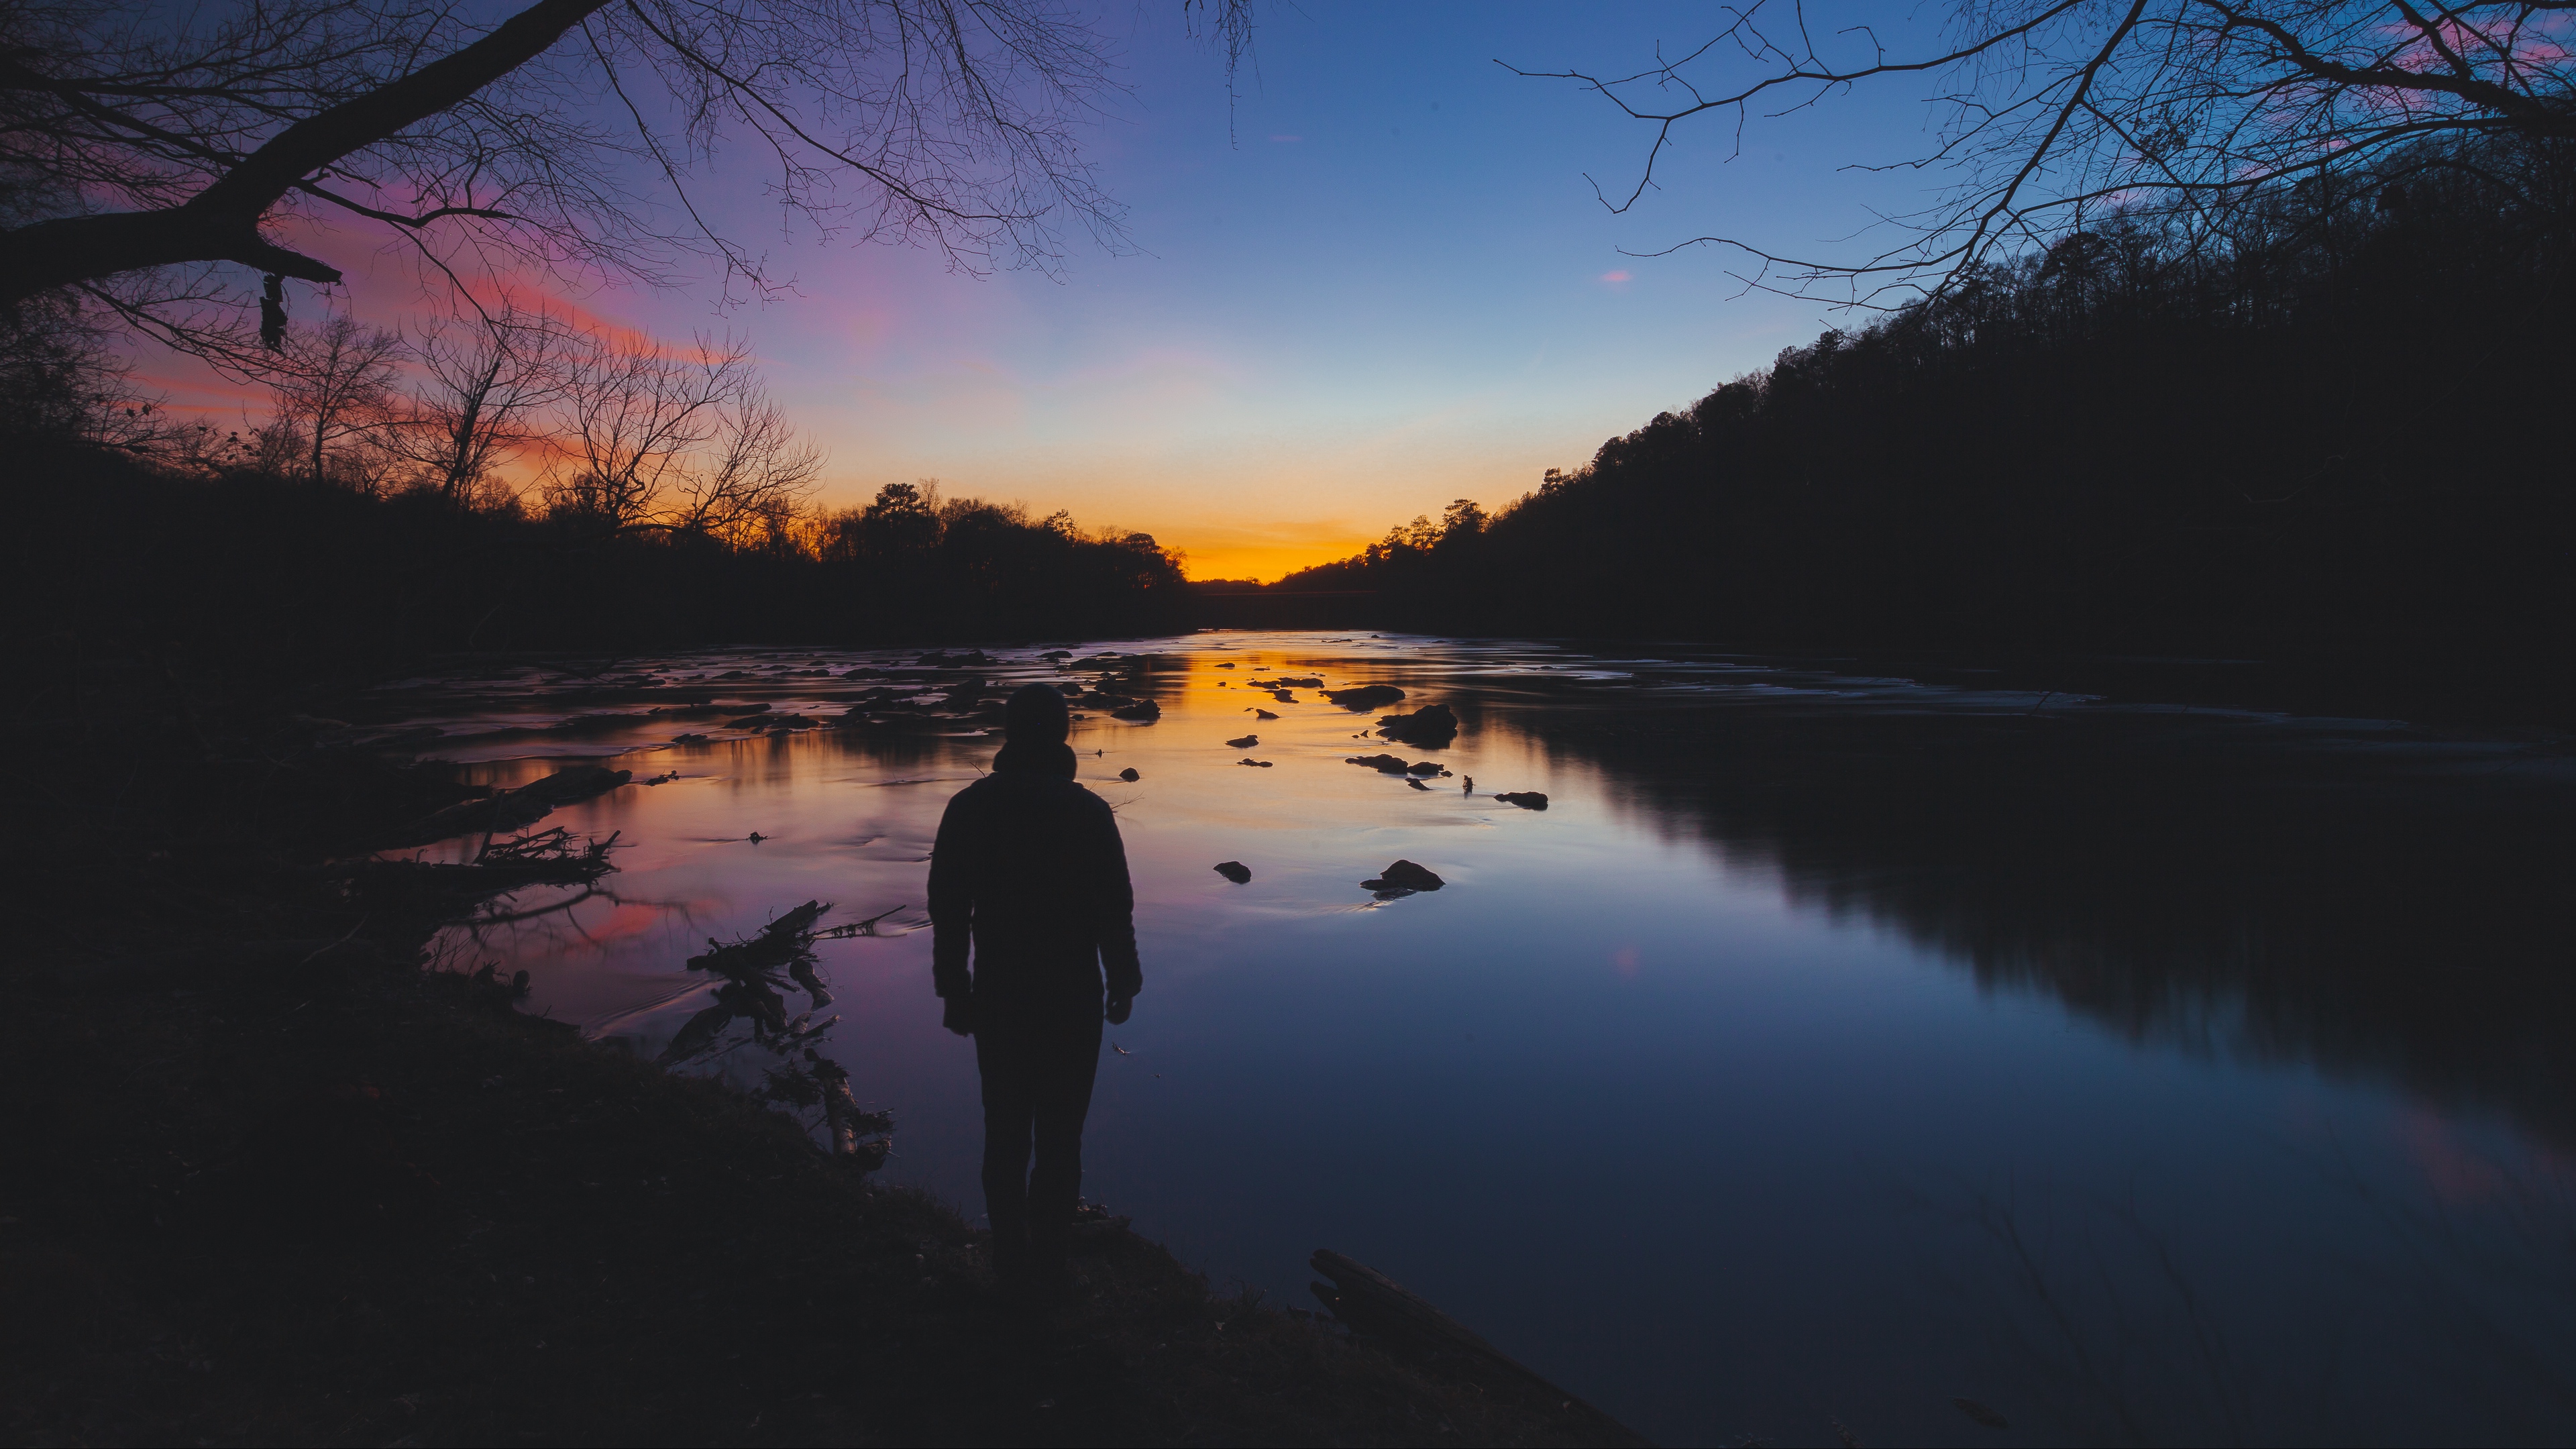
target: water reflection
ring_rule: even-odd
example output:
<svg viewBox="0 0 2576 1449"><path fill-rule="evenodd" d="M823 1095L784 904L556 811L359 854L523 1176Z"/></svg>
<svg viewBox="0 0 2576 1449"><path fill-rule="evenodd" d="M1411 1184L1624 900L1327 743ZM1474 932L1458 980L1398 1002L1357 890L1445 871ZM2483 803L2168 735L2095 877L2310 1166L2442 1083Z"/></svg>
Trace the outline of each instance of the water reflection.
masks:
<svg viewBox="0 0 2576 1449"><path fill-rule="evenodd" d="M545 826L627 843L599 898L513 898L465 952L532 970L535 1007L764 1091L835 1133L828 1097L905 1123L886 1172L973 1201L972 1062L938 1033L916 903L940 806L990 760L993 706L1023 680L1056 680L1074 701L1083 780L1117 807L1135 871L1148 989L1103 1066L1090 1153L1096 1192L1218 1273L1286 1289L1319 1243L1388 1269L1523 1359L1662 1438L1986 1442L1954 1397L1993 1407L2023 1436L2086 1440L2563 1439L2576 1430L2576 1216L2569 1203L2571 989L2553 926L2575 850L2565 743L2223 710L1667 650L1645 657L1521 643L1231 634L936 656L755 651L641 662L630 672L419 681L388 696L387 727L442 729L432 749L505 786L609 749L653 784L560 808ZM842 939L795 911L830 900L893 913Z"/></svg>
<svg viewBox="0 0 2576 1449"><path fill-rule="evenodd" d="M1841 918L1866 918L1971 971L1982 987L2040 991L2127 1039L2389 1077L2446 1106L2498 1109L2563 1146L2576 1131L2576 979L2567 969L2563 919L2576 862L2568 755L2561 743L2448 738L2376 724L2128 707L1844 709L1829 701L1785 705L1754 699L1603 716L1594 704L1514 690L1489 699L1485 714L1540 739L1553 754L1599 767L1627 810L1665 832L1709 840L1735 865L1775 872L1789 898Z"/></svg>

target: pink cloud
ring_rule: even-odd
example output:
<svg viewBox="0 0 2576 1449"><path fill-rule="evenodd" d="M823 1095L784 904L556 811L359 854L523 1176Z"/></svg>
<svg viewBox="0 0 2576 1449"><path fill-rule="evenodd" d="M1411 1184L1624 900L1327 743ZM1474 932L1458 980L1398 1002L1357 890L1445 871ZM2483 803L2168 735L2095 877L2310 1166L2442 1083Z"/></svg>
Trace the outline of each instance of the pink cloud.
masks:
<svg viewBox="0 0 2576 1449"><path fill-rule="evenodd" d="M1618 269L1601 274L1598 280L1605 283L1619 284L1628 282L1632 280L1632 273L1624 269Z"/></svg>

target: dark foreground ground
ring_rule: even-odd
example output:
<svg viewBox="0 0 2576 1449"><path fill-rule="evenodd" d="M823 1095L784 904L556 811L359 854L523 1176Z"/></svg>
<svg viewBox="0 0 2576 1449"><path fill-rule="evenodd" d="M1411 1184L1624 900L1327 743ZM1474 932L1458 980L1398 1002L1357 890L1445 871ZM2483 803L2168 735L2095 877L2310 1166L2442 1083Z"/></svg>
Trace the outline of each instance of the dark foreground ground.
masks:
<svg viewBox="0 0 2576 1449"><path fill-rule="evenodd" d="M0 1439L13 1443L884 1442L1621 1443L1623 1430L1528 1383L1465 1360L1362 1339L1270 1304L1217 1295L1158 1246L1117 1233L1082 1257L1077 1302L1043 1321L1001 1310L973 1230L941 1203L872 1185L776 1114L709 1082L675 1078L514 1010L507 989L416 968L417 948L453 900L350 894L328 862L455 796L444 777L319 748L285 716L326 703L141 660L80 664L31 660L38 697L13 731L20 825L8 837L12 932L0 992Z"/></svg>

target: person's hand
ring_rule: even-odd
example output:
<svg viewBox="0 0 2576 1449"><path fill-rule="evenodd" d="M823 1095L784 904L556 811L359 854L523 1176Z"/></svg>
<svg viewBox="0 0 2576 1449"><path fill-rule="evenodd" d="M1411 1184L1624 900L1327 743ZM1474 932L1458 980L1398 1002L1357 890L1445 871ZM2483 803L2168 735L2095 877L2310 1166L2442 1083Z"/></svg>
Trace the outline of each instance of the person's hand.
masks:
<svg viewBox="0 0 2576 1449"><path fill-rule="evenodd" d="M971 1036L974 1031L973 1011L970 1000L963 997L945 998L942 1026L958 1036Z"/></svg>
<svg viewBox="0 0 2576 1449"><path fill-rule="evenodd" d="M1111 998L1106 1004L1105 1019L1110 1025L1123 1025L1129 1020L1132 1010L1132 998Z"/></svg>

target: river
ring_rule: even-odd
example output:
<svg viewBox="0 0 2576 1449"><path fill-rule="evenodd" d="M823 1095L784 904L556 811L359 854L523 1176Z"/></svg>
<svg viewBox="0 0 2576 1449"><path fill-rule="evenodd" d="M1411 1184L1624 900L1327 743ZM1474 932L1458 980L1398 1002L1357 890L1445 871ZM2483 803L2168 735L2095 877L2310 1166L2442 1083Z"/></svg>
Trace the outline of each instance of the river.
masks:
<svg viewBox="0 0 2576 1449"><path fill-rule="evenodd" d="M812 1039L897 1126L885 1174L980 1212L972 1046L939 1030L922 887L940 810L997 747L959 683L1076 682L1081 779L1115 805L1132 864L1147 988L1102 1058L1084 1190L1212 1276L1308 1309L1306 1256L1329 1246L1392 1275L1542 1372L1665 1443L2564 1442L2576 1437L2576 966L2568 944L2576 759L2568 739L2182 705L2136 691L2065 694L2013 676L1751 658L1685 648L1210 631L1161 641L1048 641L924 667L920 651L743 649L398 681L374 701L380 718L443 732L413 747L500 786L585 758L635 770L639 782L546 820L618 842L619 870L590 895L531 889L440 940L445 963L531 972L529 1008L658 1055L713 989L685 960L811 899L872 932L819 946L833 1024ZM1454 710L1462 729L1445 749L1390 744L1322 694L1368 683ZM764 1053L749 1043L692 1064L758 1086ZM1446 882L1410 895L1362 887L1401 858ZM1446 769L1419 782L1345 760L1385 752ZM1110 719L1103 696L1156 701L1153 723Z"/></svg>

